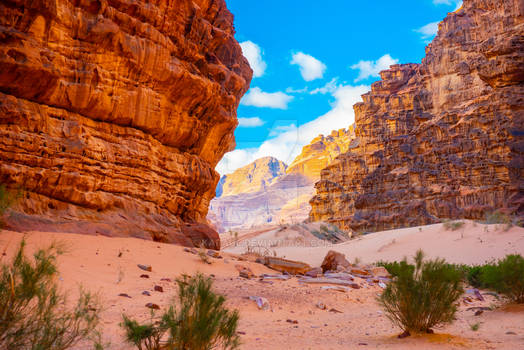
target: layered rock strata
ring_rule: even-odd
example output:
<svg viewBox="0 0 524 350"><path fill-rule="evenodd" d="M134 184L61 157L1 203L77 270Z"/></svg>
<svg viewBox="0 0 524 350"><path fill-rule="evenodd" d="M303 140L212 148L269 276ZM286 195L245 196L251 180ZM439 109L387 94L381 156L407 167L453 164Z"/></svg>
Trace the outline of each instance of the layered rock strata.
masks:
<svg viewBox="0 0 524 350"><path fill-rule="evenodd" d="M310 219L328 221L344 229L363 230L378 230L433 223L446 218L483 219L487 212L501 209L510 215L523 216L524 194L524 83L524 5L520 0L464 0L462 9L448 15L439 26L438 35L426 49L426 55L421 64L396 65L380 73L382 80L374 83L370 92L362 96L364 102L354 105L356 117L355 130L358 146L343 154L322 171L321 180L316 185L317 194L311 201Z"/></svg>
<svg viewBox="0 0 524 350"><path fill-rule="evenodd" d="M0 162L0 182L23 189L23 194L8 221L10 229L27 230L33 229L124 236L134 236L189 245L203 242L214 249L219 247L218 235L205 224L209 201L213 198L219 177L214 168L225 152L234 148L233 132L237 124L236 111L240 98L248 88L252 73L234 37L233 17L222 0L131 1L127 0L8 0L0 2Z"/></svg>

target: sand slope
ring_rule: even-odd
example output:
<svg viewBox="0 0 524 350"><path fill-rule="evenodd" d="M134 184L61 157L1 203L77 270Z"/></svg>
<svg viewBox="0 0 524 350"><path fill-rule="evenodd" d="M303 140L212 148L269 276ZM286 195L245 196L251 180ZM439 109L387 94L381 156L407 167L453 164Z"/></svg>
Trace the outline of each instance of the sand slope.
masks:
<svg viewBox="0 0 524 350"><path fill-rule="evenodd" d="M519 309L488 311L479 316L474 316L472 311L467 311L467 307L497 305L495 298L486 294L486 302L475 301L470 306L462 303L456 323L436 330L438 334L401 340L394 338L399 332L383 314L375 299L382 290L377 286L368 286L364 280L358 280L363 288L345 293L323 290L317 285L301 285L294 279L268 284L239 278L235 265L239 264L251 267L255 274L273 273L262 265L237 260L223 252L224 259L212 259L212 265L205 264L195 255L185 252L182 247L130 238L114 238L68 234L31 232L26 234L29 252L57 240L68 247L68 252L58 259L60 275L57 282L74 297L79 284L92 291L99 291L104 305L103 317L104 339L111 342L110 350L132 349L123 339L119 325L122 312L141 319L148 319L149 311L144 305L149 302L157 303L164 310L175 293L175 283L160 280L166 278L173 279L183 273L193 274L198 271L214 275L216 290L228 298L227 306L240 309L241 318L239 330L243 332L241 349L411 349L520 349L524 343L524 309ZM20 233L0 231L0 249L6 252L6 256L0 256L2 264L8 260L22 237ZM263 311L258 309L254 303L246 298L253 295L266 297L271 305L271 310ZM315 305L319 301L343 313L337 313L318 309ZM373 236L368 236L341 246L349 249L356 243L362 245ZM314 263L317 258L304 249L301 259ZM153 271L148 273L139 269L136 264L150 264ZM521 229L507 233L511 237L523 236ZM162 285L165 293L153 292L154 285ZM480 323L479 332L471 331L470 324ZM118 297L118 293L126 293L133 298ZM81 345L76 349L93 349L88 345ZM150 279L139 278L145 273L150 274ZM288 323L288 319L297 320L298 324ZM150 292L151 296L141 295L146 290ZM474 253L464 245L464 251ZM513 244L523 245L521 240Z"/></svg>
<svg viewBox="0 0 524 350"><path fill-rule="evenodd" d="M271 251L275 250L279 256L303 261L313 266L319 266L327 252L332 249L345 254L348 260L352 261L356 258L365 263L371 263L381 260L399 260L406 256L411 257L418 249L422 249L428 257L442 257L453 263L478 264L503 257L507 254L516 253L524 254L524 228L514 226L509 229L503 225L484 225L469 221L464 221L464 226L454 231L447 230L440 224L378 232L358 237L346 242L334 245L324 242L311 241L309 246L301 243L293 245L271 247ZM241 242L235 247L227 247L226 252L241 253L245 251L247 245L265 244L271 246L273 242L279 241L278 229L262 234Z"/></svg>

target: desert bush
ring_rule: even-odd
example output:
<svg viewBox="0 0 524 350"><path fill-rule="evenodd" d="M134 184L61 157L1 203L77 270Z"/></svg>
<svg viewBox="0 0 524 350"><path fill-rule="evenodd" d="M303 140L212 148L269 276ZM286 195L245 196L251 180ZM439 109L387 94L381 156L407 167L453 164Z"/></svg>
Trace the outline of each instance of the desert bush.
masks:
<svg viewBox="0 0 524 350"><path fill-rule="evenodd" d="M95 332L99 319L99 305L95 296L81 290L79 298L75 306L71 310L65 306L67 302L65 295L60 293L54 280L57 274L56 263L56 256L61 253L56 245L36 251L33 262L24 255L25 241L22 241L12 261L1 266L0 285L0 348L14 350L22 349L55 350L69 349L82 340L87 339Z"/></svg>
<svg viewBox="0 0 524 350"><path fill-rule="evenodd" d="M186 276L177 280L178 290L178 297L164 314L156 320L152 318L151 322L142 325L124 315L124 321L121 325L126 330L127 340L135 345L139 350L155 350L160 348L160 340L167 337L162 348L176 350L199 350L222 349L236 349L239 345L239 338L236 332L239 316L238 311L230 311L224 306L225 300L223 296L215 294L212 290L212 280L199 274L192 278Z"/></svg>
<svg viewBox="0 0 524 350"><path fill-rule="evenodd" d="M443 223L443 227L447 230L454 231L459 229L463 227L465 223L462 221L444 221Z"/></svg>
<svg viewBox="0 0 524 350"><path fill-rule="evenodd" d="M18 198L20 195L20 193L14 193L8 190L5 185L1 184L0 185L0 230L4 225L5 224L3 219L6 211L11 207Z"/></svg>
<svg viewBox="0 0 524 350"><path fill-rule="evenodd" d="M444 323L451 322L456 312L456 302L463 292L461 281L461 274L442 259L425 261L422 251L418 251L415 257L415 265L410 265L405 259L391 267L394 277L392 281L386 288L379 298L379 302L384 309L389 319L406 333L430 332L432 327Z"/></svg>
<svg viewBox="0 0 524 350"><path fill-rule="evenodd" d="M480 279L483 285L505 295L512 300L518 303L524 303L524 258L520 255L512 254L514 255L508 255L503 259L499 260L496 264L491 264L484 267L480 275Z"/></svg>
<svg viewBox="0 0 524 350"><path fill-rule="evenodd" d="M126 335L126 340L130 343L134 345L140 350L157 350L161 348L160 341L169 328L165 320L161 319L155 320L154 312L152 310L151 317L151 322L140 324L135 320L131 320L125 315L123 315L123 321L120 326L124 328Z"/></svg>

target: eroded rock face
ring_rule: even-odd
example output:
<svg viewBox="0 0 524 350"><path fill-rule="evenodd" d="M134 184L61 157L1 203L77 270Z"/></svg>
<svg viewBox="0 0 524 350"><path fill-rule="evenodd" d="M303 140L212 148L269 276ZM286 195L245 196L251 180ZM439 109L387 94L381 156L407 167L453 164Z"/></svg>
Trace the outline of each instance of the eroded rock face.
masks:
<svg viewBox="0 0 524 350"><path fill-rule="evenodd" d="M222 0L177 0L173 1L85 0L7 0L0 3L0 182L22 187L25 192L9 222L11 228L23 230L33 229L142 237L185 244L197 244L203 240L209 247L218 248L218 234L205 226L205 218L219 178L214 168L225 152L234 148L233 131L237 124L236 111L240 98L248 88L252 73L234 37L233 17Z"/></svg>
<svg viewBox="0 0 524 350"><path fill-rule="evenodd" d="M486 212L502 208L511 213L523 217L524 191L524 91L523 87L524 73L524 6L520 0L464 0L463 8L449 15L439 26L439 34L427 48L426 55L421 64L396 65L381 73L382 80L374 83L370 92L362 96L364 102L354 105L356 117L355 129L357 146L339 157L321 172L321 180L316 184L317 194L311 201L311 219L327 221L346 229L361 230L376 230L434 223L443 218L458 218L483 219Z"/></svg>
<svg viewBox="0 0 524 350"><path fill-rule="evenodd" d="M317 182L320 178L320 174L321 170L331 163L339 154L347 152L351 144L355 137L353 126L346 129L335 130L328 136L320 135L314 139L307 145L303 147L301 154L297 156L287 170L287 174L302 174Z"/></svg>

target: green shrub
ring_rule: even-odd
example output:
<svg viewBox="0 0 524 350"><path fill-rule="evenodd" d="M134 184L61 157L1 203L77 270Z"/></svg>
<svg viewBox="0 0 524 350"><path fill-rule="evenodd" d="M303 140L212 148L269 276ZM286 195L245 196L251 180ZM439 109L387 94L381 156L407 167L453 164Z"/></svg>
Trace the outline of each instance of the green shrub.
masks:
<svg viewBox="0 0 524 350"><path fill-rule="evenodd" d="M444 323L448 323L452 321L456 312L456 302L463 292L461 284L461 274L442 259L424 261L423 252L419 250L415 257L415 266L408 264L406 260L390 266L395 277L386 288L379 298L379 302L392 322L397 325L406 333L430 332L432 327Z"/></svg>
<svg viewBox="0 0 524 350"><path fill-rule="evenodd" d="M512 300L518 303L524 303L524 258L520 255L507 255L504 259L500 260L495 264L485 266L482 271L481 278L483 285L505 295Z"/></svg>
<svg viewBox="0 0 524 350"><path fill-rule="evenodd" d="M66 297L59 293L54 279L57 273L56 264L56 255L61 253L55 245L46 249L38 250L34 255L34 262L27 258L24 253L25 241L22 241L11 263L7 264L2 264L0 280L0 348L14 350L23 349L46 350L56 350L69 349L82 340L87 339L94 333L99 320L99 307L95 297L81 290L79 299L72 310L66 308Z"/></svg>
<svg viewBox="0 0 524 350"><path fill-rule="evenodd" d="M4 225L4 220L3 220L5 213L14 203L18 198L20 194L14 193L10 191L2 184L0 184L0 230Z"/></svg>
<svg viewBox="0 0 524 350"><path fill-rule="evenodd" d="M168 329L168 324L162 319L154 322L154 314L152 311L151 316L151 322L143 324L139 324L137 321L129 319L126 315L123 315L123 323L120 325L126 330L126 340L130 343L134 344L139 350L156 350L160 349L160 343L162 338Z"/></svg>
<svg viewBox="0 0 524 350"><path fill-rule="evenodd" d="M463 227L465 223L462 221L444 221L443 226L445 229L449 231L449 230L454 231L459 229Z"/></svg>
<svg viewBox="0 0 524 350"><path fill-rule="evenodd" d="M155 350L160 348L160 341L167 334L165 349L180 350L206 350L218 348L225 349L236 349L239 345L239 338L236 332L239 316L238 311L231 312L224 306L225 298L212 292L212 280L199 274L192 278L186 276L177 280L178 288L178 306L172 305L161 317L146 324L140 324L124 315L124 321L121 325L126 331L128 341L134 344L138 349Z"/></svg>

